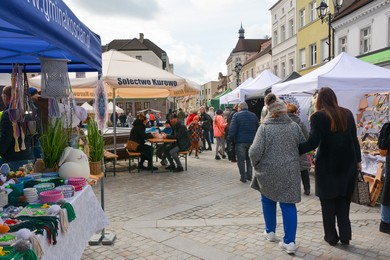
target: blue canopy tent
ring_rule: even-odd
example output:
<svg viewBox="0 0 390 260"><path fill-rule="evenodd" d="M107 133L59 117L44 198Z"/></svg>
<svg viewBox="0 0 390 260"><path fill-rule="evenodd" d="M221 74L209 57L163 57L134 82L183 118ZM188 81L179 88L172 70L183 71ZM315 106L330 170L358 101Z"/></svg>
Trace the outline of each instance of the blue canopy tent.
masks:
<svg viewBox="0 0 390 260"><path fill-rule="evenodd" d="M2 0L0 11L0 73L10 73L12 69L11 63L25 64L28 72L40 72L40 57L69 60L68 67L68 71L101 71L102 64L101 59L101 42L100 37L83 24L61 0L53 1L44 1L34 0L28 1Z"/></svg>

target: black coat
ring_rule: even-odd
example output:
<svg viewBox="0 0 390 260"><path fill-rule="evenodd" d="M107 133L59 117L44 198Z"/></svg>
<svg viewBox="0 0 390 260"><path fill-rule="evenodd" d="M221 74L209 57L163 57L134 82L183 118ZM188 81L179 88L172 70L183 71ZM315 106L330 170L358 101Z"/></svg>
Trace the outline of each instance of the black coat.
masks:
<svg viewBox="0 0 390 260"><path fill-rule="evenodd" d="M175 139L177 140L176 143L180 150L181 151L186 151L190 148L191 144L191 141L188 132L187 128L178 121L176 124L177 125L172 125L173 130L173 134L167 136L168 139Z"/></svg>
<svg viewBox="0 0 390 260"><path fill-rule="evenodd" d="M348 124L347 131L343 132L330 132L330 120L326 115L324 111L319 111L313 114L310 119L311 127L309 138L305 143L301 143L299 147L300 154L306 153L318 147L315 168L315 173L316 195L322 199L331 199L340 196L349 196L352 194L358 170L357 165L361 160L361 155L360 148L357 137L357 132L355 122L352 114L349 110L345 109L348 115Z"/></svg>
<svg viewBox="0 0 390 260"><path fill-rule="evenodd" d="M25 139L24 141L26 146L26 150L20 150L19 152L15 152L15 140L13 136L13 132L14 132L12 123L9 116L9 111L8 106L1 117L0 125L1 129L0 134L0 155L5 163L15 161L35 159L34 158L31 145L31 137L26 133L26 129L24 126L23 129L25 135ZM22 140L19 136L18 141L19 146L21 149ZM17 126L20 130L22 127L22 123L18 123Z"/></svg>
<svg viewBox="0 0 390 260"><path fill-rule="evenodd" d="M390 207L390 154L387 154L386 159L386 165L385 178L383 190L382 189L381 204Z"/></svg>
<svg viewBox="0 0 390 260"><path fill-rule="evenodd" d="M152 134L148 134L145 132L146 128L142 121L138 119L137 119L133 122L133 126L130 132L130 135L129 140L135 141L136 142L141 145L145 144L145 140L153 137Z"/></svg>

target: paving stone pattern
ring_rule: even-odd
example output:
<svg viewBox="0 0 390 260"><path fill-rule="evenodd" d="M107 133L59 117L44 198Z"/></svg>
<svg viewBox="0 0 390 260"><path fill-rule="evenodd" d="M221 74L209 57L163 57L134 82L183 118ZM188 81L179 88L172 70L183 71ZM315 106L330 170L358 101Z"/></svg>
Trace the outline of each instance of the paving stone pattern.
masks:
<svg viewBox="0 0 390 260"><path fill-rule="evenodd" d="M265 226L260 201L260 194L249 188L249 183L242 184L239 180L239 174L236 164L223 160L216 161L214 152L207 151L200 154L200 159L188 158L188 171L179 173L161 172L152 173L147 171L127 173L127 162L121 161L115 177L109 171L104 181L105 191L105 210L111 224L106 230L116 234L117 238L113 246L87 246L82 257L83 260L116 259L239 259L390 259L390 236L379 232L380 206L370 207L351 204L351 217L353 233L353 239L350 246L337 245L333 247L324 242L321 212L318 198L314 196L314 175L311 176L312 192L310 196L302 195L302 202L298 204L298 226L297 239L298 249L295 255L289 255L279 248L277 243L267 242L262 235ZM280 210L278 208L278 224L276 234L279 242L283 235L283 227ZM99 185L93 189L100 200ZM155 163L159 168L163 169L159 163Z"/></svg>

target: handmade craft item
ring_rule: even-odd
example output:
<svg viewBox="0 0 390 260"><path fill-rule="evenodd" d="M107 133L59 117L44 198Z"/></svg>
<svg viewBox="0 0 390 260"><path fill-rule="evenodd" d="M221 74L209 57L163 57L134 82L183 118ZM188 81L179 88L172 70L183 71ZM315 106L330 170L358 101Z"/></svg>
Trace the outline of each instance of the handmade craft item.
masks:
<svg viewBox="0 0 390 260"><path fill-rule="evenodd" d="M106 128L107 120L108 122L107 109L107 93L106 89L102 80L100 80L102 79L98 80L97 86L95 89L95 101L94 105L96 113L95 114L95 121L97 122L99 130L102 131Z"/></svg>
<svg viewBox="0 0 390 260"><path fill-rule="evenodd" d="M90 171L89 164L87 156L83 151L69 147L67 147L63 152L59 162L59 176L66 180L73 177L81 177L85 179L89 177Z"/></svg>

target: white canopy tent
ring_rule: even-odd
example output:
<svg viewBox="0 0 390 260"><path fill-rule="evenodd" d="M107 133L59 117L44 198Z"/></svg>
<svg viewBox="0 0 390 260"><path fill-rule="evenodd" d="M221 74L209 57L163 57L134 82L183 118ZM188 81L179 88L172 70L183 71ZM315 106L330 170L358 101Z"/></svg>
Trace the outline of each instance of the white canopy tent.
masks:
<svg viewBox="0 0 390 260"><path fill-rule="evenodd" d="M269 88L274 84L282 80L281 79L275 75L269 70L265 70L260 74L252 81L247 85L244 87L240 89L239 96L239 102L241 102L245 101L245 96L252 93L260 91L264 91Z"/></svg>
<svg viewBox="0 0 390 260"><path fill-rule="evenodd" d="M114 109L113 102L109 102L107 105L107 113L109 113L109 114L114 112ZM120 113L124 113L124 110L121 108L117 106L115 106L115 112Z"/></svg>
<svg viewBox="0 0 390 260"><path fill-rule="evenodd" d="M254 80L252 77L250 77L247 79L240 85L235 89L228 93L224 95L219 98L220 102L219 101L220 105L222 104L237 103L239 102L232 102L237 99L237 95L239 95L239 90L247 85Z"/></svg>
<svg viewBox="0 0 390 260"><path fill-rule="evenodd" d="M334 91L338 98L338 102L340 106L350 109L353 113L357 112L360 99L366 94L390 90L390 70L362 61L345 53L341 53L332 60L319 68L297 79L282 83L276 84L272 86L272 92L277 95L290 94L299 97L301 109L301 115L306 115L309 108L308 104L311 97L314 93L322 87L329 87Z"/></svg>
<svg viewBox="0 0 390 260"><path fill-rule="evenodd" d="M95 111L94 107L87 102L84 103L80 106L85 109L87 113L95 113Z"/></svg>

